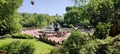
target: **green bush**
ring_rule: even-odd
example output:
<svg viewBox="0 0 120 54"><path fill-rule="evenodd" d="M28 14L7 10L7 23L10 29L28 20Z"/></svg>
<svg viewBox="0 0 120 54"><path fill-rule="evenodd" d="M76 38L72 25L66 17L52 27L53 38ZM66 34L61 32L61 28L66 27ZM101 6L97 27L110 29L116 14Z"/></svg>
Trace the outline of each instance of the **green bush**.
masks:
<svg viewBox="0 0 120 54"><path fill-rule="evenodd" d="M6 38L10 38L13 37L9 34L5 34L4 37Z"/></svg>
<svg viewBox="0 0 120 54"><path fill-rule="evenodd" d="M49 54L69 54L67 50L68 49L66 49L61 46L57 46L52 49L51 50Z"/></svg>
<svg viewBox="0 0 120 54"><path fill-rule="evenodd" d="M69 24L68 26L69 28L73 28L74 27L73 24Z"/></svg>
<svg viewBox="0 0 120 54"><path fill-rule="evenodd" d="M116 36L117 37L107 37L107 38L102 40L98 39L97 38L96 42L98 46L96 50L96 54L120 54L120 42L116 39L119 37L120 37L120 36Z"/></svg>
<svg viewBox="0 0 120 54"><path fill-rule="evenodd" d="M2 46L0 46L0 51L5 52L7 54L33 54L35 49L34 46L33 42L25 42L17 41L13 41L13 42L5 44Z"/></svg>
<svg viewBox="0 0 120 54"><path fill-rule="evenodd" d="M49 54L62 54L60 53L58 48L55 48L51 49L51 50Z"/></svg>
<svg viewBox="0 0 120 54"><path fill-rule="evenodd" d="M69 53L70 54L95 54L96 48L97 46L95 42L92 38L93 37L82 35L83 34L79 31L74 31L71 35L66 41L65 43L64 41L63 47L67 49Z"/></svg>
<svg viewBox="0 0 120 54"><path fill-rule="evenodd" d="M120 40L117 39L120 38L120 35L119 35L115 37L107 37L104 39L93 39L92 37L88 36L84 36L78 31L74 31L76 32L73 32L69 38L68 37L68 41L67 39L62 46L63 47L58 48L60 47L55 48L51 50L50 54L120 54Z"/></svg>
<svg viewBox="0 0 120 54"><path fill-rule="evenodd" d="M21 49L19 50L19 54L33 54L35 49L35 48L32 42L23 42L21 45Z"/></svg>
<svg viewBox="0 0 120 54"><path fill-rule="evenodd" d="M10 38L13 37L9 34L4 34L6 35L0 36L0 39L6 38Z"/></svg>
<svg viewBox="0 0 120 54"><path fill-rule="evenodd" d="M21 34L15 33L17 34L12 34L12 38L16 38L23 39L33 39L34 37L30 35L26 34Z"/></svg>
<svg viewBox="0 0 120 54"><path fill-rule="evenodd" d="M100 23L96 26L96 30L94 34L96 37L96 38L100 39L104 39L109 36L110 28L110 23Z"/></svg>

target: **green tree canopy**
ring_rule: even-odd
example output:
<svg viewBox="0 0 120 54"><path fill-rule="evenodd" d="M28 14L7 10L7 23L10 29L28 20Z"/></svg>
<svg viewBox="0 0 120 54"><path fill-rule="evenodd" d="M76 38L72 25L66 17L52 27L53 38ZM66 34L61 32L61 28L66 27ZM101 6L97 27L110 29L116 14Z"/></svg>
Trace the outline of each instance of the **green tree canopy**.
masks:
<svg viewBox="0 0 120 54"><path fill-rule="evenodd" d="M92 40L92 37L88 36L82 35L80 31L74 31L64 44L63 47L67 49L69 53L70 54L95 54L96 49L95 51L96 45L94 42L96 41Z"/></svg>
<svg viewBox="0 0 120 54"><path fill-rule="evenodd" d="M3 35L1 34L12 33L17 32L21 29L21 25L19 24L20 20L20 16L17 12L18 9L21 5L23 1L24 0L1 0L0 3L0 34Z"/></svg>

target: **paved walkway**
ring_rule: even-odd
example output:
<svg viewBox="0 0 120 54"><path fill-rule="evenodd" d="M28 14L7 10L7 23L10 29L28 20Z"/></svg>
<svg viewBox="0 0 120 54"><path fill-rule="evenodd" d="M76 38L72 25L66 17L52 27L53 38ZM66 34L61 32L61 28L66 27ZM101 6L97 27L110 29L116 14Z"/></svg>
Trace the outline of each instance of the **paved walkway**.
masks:
<svg viewBox="0 0 120 54"><path fill-rule="evenodd" d="M69 36L71 35L71 33L67 33L64 36L61 36L61 37L55 37L55 36L49 37L50 34L47 34L48 35L47 40L54 41L54 42L62 43L62 41L64 41L64 40L68 39ZM21 32L22 34L28 34L33 36L39 39L40 37L39 36L40 33L38 31L42 31L47 29L32 29L32 30L25 30ZM90 33L90 35L93 35L94 31L92 28L91 30L84 30L84 29L80 29L80 31L82 32L82 34L84 34L84 35L88 35L88 33ZM61 29L61 30L67 30L67 29ZM69 29L68 29L69 30ZM52 35L53 35L53 34Z"/></svg>
<svg viewBox="0 0 120 54"><path fill-rule="evenodd" d="M72 33L69 33L65 34L65 36L59 37L57 37L53 36L55 37L48 37L48 40L54 41L58 43L62 44L62 41L66 40L70 35ZM24 34L28 34L33 36L39 39L39 34L41 33L37 32L42 30L40 29L35 29L31 30L25 30L20 33Z"/></svg>
<svg viewBox="0 0 120 54"><path fill-rule="evenodd" d="M38 31L42 30L40 29L34 29L32 30L25 30L20 33L24 34L28 34L36 37L39 38L39 35Z"/></svg>

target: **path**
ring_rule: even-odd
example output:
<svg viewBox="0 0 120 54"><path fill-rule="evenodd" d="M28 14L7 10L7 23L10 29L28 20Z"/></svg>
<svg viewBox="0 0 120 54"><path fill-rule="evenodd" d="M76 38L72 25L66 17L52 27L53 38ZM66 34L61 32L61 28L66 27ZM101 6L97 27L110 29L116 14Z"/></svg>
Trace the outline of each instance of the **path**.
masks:
<svg viewBox="0 0 120 54"><path fill-rule="evenodd" d="M37 31L42 31L44 29L33 29L31 30L25 30L20 33L24 34L28 34L33 36L39 39L40 38L39 35L40 33ZM58 37L53 36L55 37L48 37L48 40L55 41L57 43L63 44L62 43L62 41L66 40L70 35L72 33L68 33L66 34L64 35L66 36Z"/></svg>
<svg viewBox="0 0 120 54"><path fill-rule="evenodd" d="M62 41L67 40L65 39L69 39L68 38L71 34L72 33L68 33L63 36L59 37L54 36L50 37L47 38L48 42L49 40L52 41L57 42L61 44L62 44ZM41 34L37 31L42 31L47 29L33 29L31 30L25 30L20 33L24 34L28 34L33 36L39 39L40 39L39 35ZM93 35L94 32L93 29L88 30L82 29L78 29L80 30L82 34L87 35L88 35L89 32L91 36L92 35ZM68 28L64 28L60 30L68 31L66 30L72 30ZM46 34L49 36L51 34Z"/></svg>

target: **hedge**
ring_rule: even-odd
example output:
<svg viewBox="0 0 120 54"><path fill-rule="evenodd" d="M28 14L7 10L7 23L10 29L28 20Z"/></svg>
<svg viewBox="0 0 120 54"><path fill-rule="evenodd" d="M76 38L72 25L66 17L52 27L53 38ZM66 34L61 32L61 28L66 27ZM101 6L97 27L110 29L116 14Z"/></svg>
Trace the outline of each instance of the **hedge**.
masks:
<svg viewBox="0 0 120 54"><path fill-rule="evenodd" d="M21 34L15 33L17 34L12 34L12 38L16 38L23 39L33 39L34 37L30 35L26 34Z"/></svg>

